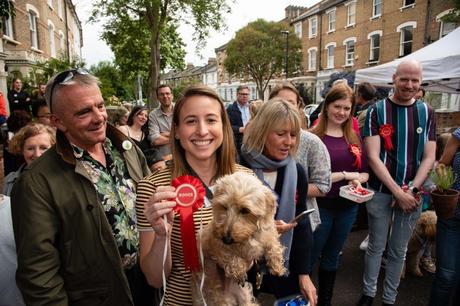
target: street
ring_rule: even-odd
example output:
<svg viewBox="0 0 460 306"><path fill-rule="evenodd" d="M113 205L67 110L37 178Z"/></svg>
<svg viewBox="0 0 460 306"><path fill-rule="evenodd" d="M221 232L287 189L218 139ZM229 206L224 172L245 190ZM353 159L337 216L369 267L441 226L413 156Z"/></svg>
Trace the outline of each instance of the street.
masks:
<svg viewBox="0 0 460 306"><path fill-rule="evenodd" d="M342 258L337 277L332 304L334 306L355 306L361 295L363 266L364 258L365 253L359 250L359 245L366 235L368 230L353 231L349 236L344 248ZM429 298L433 276L423 270L425 277L419 278L407 273L406 278L402 280L400 284L398 297L395 305L400 306L427 306ZM373 305L377 306L381 306L382 283L384 274L382 269L380 275L378 291L375 299ZM272 306L274 301L273 297L269 295L260 295L259 300L263 306ZM316 271L313 276L314 282L317 285Z"/></svg>

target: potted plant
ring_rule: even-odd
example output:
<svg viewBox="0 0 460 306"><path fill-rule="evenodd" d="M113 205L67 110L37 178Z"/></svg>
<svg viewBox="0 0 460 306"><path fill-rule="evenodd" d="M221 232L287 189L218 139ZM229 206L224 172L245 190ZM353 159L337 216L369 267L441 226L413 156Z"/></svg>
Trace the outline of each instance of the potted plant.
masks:
<svg viewBox="0 0 460 306"><path fill-rule="evenodd" d="M455 190L451 188L455 181L456 177L453 171L452 167L439 164L436 168L430 172L430 177L433 182L436 186L436 189L432 190L430 194L434 208L438 217L444 219L448 219L454 217L457 204L459 196L459 191Z"/></svg>

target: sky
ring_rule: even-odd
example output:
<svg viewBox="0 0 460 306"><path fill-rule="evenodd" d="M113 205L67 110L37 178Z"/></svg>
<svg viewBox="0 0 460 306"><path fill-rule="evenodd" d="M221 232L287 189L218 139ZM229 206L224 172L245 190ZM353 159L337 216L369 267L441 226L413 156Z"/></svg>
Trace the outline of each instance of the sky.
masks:
<svg viewBox="0 0 460 306"><path fill-rule="evenodd" d="M284 9L289 5L296 5L309 7L319 2L319 0L236 0L232 2L229 1L231 8L231 13L225 16L225 20L227 25L227 29L221 32L211 31L210 35L205 46L202 46L200 53L196 53L196 45L192 40L193 29L189 26L181 25L179 31L186 46L185 48L187 53L185 59L186 63L191 63L196 66L206 64L209 57L215 57L215 53L214 49L226 43L234 37L236 31L245 26L246 24L259 18L263 18L270 21L278 21L284 18ZM92 7L92 0L73 0L74 4L83 27L83 41L82 56L89 67L92 65L105 60L111 61L114 57L110 49L100 37L103 28L101 23L89 24L87 20L90 14Z"/></svg>

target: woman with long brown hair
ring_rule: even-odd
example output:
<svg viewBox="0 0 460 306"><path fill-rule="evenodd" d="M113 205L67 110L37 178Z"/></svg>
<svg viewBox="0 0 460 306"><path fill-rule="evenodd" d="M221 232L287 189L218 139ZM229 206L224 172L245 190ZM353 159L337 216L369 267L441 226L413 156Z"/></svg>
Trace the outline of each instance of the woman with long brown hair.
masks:
<svg viewBox="0 0 460 306"><path fill-rule="evenodd" d="M199 180L206 190L206 196L203 204L192 214L195 226L195 234L200 227L205 225L212 219L212 208L209 201L212 197L212 186L218 178L236 171L250 171L234 163L236 151L233 141L231 126L222 101L215 91L205 86L192 86L184 91L182 98L175 104L172 122L171 132L173 164L143 179L138 185L136 209L138 226L140 233L140 259L141 267L150 285L159 288L166 282L164 305L192 305L191 288L190 282L192 266L187 266L186 262L189 254L183 251L181 233L180 219L178 214L173 210L176 205L176 189L171 186L171 181L184 175L190 175Z"/></svg>
<svg viewBox="0 0 460 306"><path fill-rule="evenodd" d="M321 138L328 150L331 160L331 171L332 187L325 197L317 199L320 212L321 223L314 234L314 245L312 255L312 264L320 257L319 274L319 294L318 305L331 305L332 296L335 278L339 263L339 255L355 220L359 208L356 203L339 196L340 187L350 184L359 187L368 180L367 164L361 140L353 128L352 123L352 116L355 105L351 88L343 82L332 87L325 99L318 124L311 131Z"/></svg>

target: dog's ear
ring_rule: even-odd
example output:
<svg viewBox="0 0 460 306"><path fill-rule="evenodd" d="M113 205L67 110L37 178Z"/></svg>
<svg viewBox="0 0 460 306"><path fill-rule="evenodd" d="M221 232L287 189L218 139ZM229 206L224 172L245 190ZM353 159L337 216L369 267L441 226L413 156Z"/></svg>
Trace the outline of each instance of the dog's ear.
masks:
<svg viewBox="0 0 460 306"><path fill-rule="evenodd" d="M264 186L264 191L265 217L267 222L272 222L274 218L275 213L277 204L276 199L272 191L268 188Z"/></svg>
<svg viewBox="0 0 460 306"><path fill-rule="evenodd" d="M427 235L426 230L427 229L427 225L426 222L420 222L419 225L420 229L419 232L422 236L424 239Z"/></svg>

